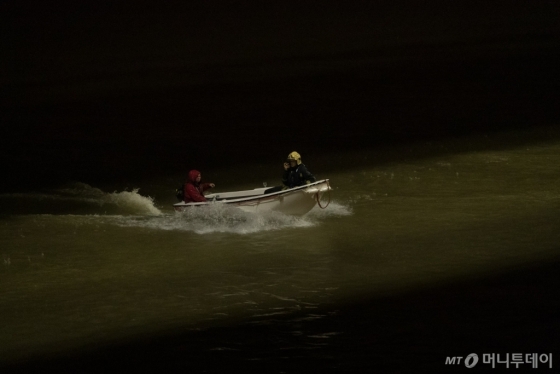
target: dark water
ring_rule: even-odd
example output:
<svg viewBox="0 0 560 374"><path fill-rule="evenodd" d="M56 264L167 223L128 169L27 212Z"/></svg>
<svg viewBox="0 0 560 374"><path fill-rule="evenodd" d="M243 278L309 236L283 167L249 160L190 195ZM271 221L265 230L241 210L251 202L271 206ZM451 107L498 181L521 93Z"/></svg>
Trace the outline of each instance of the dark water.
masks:
<svg viewBox="0 0 560 374"><path fill-rule="evenodd" d="M296 12L290 7L273 6L246 10L177 4L152 11L108 6L68 7L45 18L51 10L4 2L3 47L11 53L2 59L0 222L0 319L0 366L3 372L248 372L385 372L450 371L446 357L491 353L559 353L558 284L560 119L558 8L553 2L444 5L431 8L410 4L332 7ZM318 178L330 178L333 188L330 205L299 218L270 213L254 215L220 207L178 215L171 210L175 189L191 168L197 168L222 191L278 185L283 158L296 149L308 167ZM473 370L495 370L488 365L481 362Z"/></svg>
<svg viewBox="0 0 560 374"><path fill-rule="evenodd" d="M444 368L447 356L492 353L556 353L558 324L558 218L559 198L557 166L560 146L555 126L536 130L510 131L491 136L477 136L418 143L364 152L340 153L330 161L341 166L342 171L328 173L334 188L330 205L299 218L276 214L250 214L218 206L177 215L171 208L173 198L166 180L138 181L139 190L100 188L80 183L34 192L0 194L2 253L2 360L5 370L42 371L46 368L66 372L174 371L223 372L235 367L254 372L298 372L314 370L351 372L380 369L384 371ZM251 187L237 182L235 175L252 178L248 170L266 169L266 165L247 163L242 167L206 173L209 179L234 189ZM363 161L396 152L400 157L392 162L367 164ZM464 149L457 153L431 154L431 149ZM342 166L355 163L362 159L362 165L345 171ZM315 155L314 169L320 172L323 164ZM540 142L524 140L539 133Z"/></svg>

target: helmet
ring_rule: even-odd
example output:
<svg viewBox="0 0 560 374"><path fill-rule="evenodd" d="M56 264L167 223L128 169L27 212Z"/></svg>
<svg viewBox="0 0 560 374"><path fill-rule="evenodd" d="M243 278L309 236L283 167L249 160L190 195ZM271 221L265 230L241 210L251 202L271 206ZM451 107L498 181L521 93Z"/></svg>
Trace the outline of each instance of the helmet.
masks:
<svg viewBox="0 0 560 374"><path fill-rule="evenodd" d="M290 153L287 158L288 161L296 161L298 166L299 165L301 164L301 158L300 154L294 151L295 152Z"/></svg>

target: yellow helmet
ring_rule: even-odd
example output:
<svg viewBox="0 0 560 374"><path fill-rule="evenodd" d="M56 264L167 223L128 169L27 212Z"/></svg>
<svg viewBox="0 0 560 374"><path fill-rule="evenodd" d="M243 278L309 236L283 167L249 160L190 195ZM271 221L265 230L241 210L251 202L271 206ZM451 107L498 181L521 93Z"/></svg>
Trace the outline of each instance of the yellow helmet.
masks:
<svg viewBox="0 0 560 374"><path fill-rule="evenodd" d="M296 161L298 166L299 165L301 164L301 158L300 154L294 151L289 154L287 158L288 161Z"/></svg>

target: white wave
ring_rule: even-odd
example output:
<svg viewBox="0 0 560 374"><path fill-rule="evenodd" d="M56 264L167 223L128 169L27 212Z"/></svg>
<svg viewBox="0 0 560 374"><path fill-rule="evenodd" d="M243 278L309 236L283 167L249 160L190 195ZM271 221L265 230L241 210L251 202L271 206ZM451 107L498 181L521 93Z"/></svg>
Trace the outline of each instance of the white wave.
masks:
<svg viewBox="0 0 560 374"><path fill-rule="evenodd" d="M130 191L126 191L106 193L97 188L88 185L83 183L76 183L72 187L56 190L61 194L59 198L73 199L95 203L101 206L108 205L114 205L129 213L157 215L162 215L161 211L154 206L154 199L149 196L143 196L139 194L139 187Z"/></svg>
<svg viewBox="0 0 560 374"><path fill-rule="evenodd" d="M352 215L353 212L350 206L339 203L335 201L331 201L328 205L324 202L322 202L324 209L316 205L306 216L320 218L331 216L347 216Z"/></svg>
<svg viewBox="0 0 560 374"><path fill-rule="evenodd" d="M114 204L128 211L153 215L160 215L163 213L158 208L154 206L154 199L149 196L143 196L138 193L139 189L135 189L131 191L114 192L103 196L107 204Z"/></svg>
<svg viewBox="0 0 560 374"><path fill-rule="evenodd" d="M287 227L307 227L315 224L303 218L290 216L275 212L257 213L248 213L236 208L225 206L221 204L212 204L207 206L199 207L156 217L121 217L115 224L127 227L138 227L162 230L171 230L188 231L200 234L217 233L215 232L228 233L246 234L281 229Z"/></svg>
<svg viewBox="0 0 560 374"><path fill-rule="evenodd" d="M149 196L143 196L139 193L139 189L134 189L131 191L126 191L108 193L84 183L75 183L67 187L45 192L18 193L6 194L0 195L0 198L11 200L15 203L21 201L25 203L19 206L25 205L30 212L24 213L48 213L52 212L69 214L83 212L92 214L108 212L114 214L135 214L162 215L161 211L154 205L154 199Z"/></svg>
<svg viewBox="0 0 560 374"><path fill-rule="evenodd" d="M347 206L333 202L325 209L316 208L306 215L301 217L291 216L278 212L269 212L248 213L237 208L221 204L211 204L207 206L193 208L171 214L166 214L155 217L120 217L114 221L117 225L125 227L138 227L162 230L190 231L199 234L222 233L248 234L266 231L279 230L287 228L302 228L311 227L319 224L320 219L330 216L343 216L351 214L351 210Z"/></svg>
<svg viewBox="0 0 560 374"><path fill-rule="evenodd" d="M48 192L36 193L11 194L12 202L21 213L30 214L64 215L76 220L81 216L88 223L100 223L128 227L134 227L170 231L187 231L199 234L224 233L247 234L292 228L304 228L319 225L321 220L334 216L347 216L353 213L351 208L335 201L323 201L322 206L327 205L325 210L317 206L307 214L301 217L286 215L279 212L267 212L249 213L225 204L216 204L188 209L181 212L164 213L154 205L154 199L149 196L141 196L139 189L108 193L84 183L76 183L69 186ZM24 212L20 206L20 197L28 205L29 211Z"/></svg>

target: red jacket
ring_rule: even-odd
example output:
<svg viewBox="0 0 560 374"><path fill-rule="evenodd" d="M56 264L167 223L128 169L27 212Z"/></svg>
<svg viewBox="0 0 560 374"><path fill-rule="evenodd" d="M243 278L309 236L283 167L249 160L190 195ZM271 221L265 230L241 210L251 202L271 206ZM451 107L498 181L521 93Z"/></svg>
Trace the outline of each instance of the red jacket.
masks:
<svg viewBox="0 0 560 374"><path fill-rule="evenodd" d="M200 183L196 182L196 178L200 175L200 172L196 170L191 170L188 175L188 179L184 186L184 203L197 202L204 202L208 200L203 196L203 192L211 188L210 183Z"/></svg>

